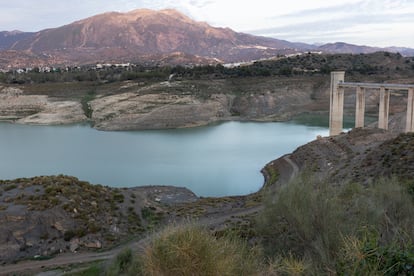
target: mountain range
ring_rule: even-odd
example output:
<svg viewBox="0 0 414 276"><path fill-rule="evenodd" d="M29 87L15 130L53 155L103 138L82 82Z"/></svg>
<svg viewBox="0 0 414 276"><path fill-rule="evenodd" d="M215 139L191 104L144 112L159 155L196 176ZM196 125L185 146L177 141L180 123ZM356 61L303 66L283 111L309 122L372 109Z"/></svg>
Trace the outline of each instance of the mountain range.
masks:
<svg viewBox="0 0 414 276"><path fill-rule="evenodd" d="M414 55L414 49L404 48L384 48L361 46L343 43L335 43L318 46L302 43L294 43L288 41L236 32L228 28L221 28L213 27L203 22L195 21L175 10L170 9L158 11L144 9L140 9L125 13L113 12L101 14L63 26L30 33L16 31L8 32L0 32L0 68L10 68L46 65L68 65L91 64L101 62L122 62L151 63L156 64L161 62L174 64L205 63L226 63L247 61L270 58L279 55L293 54L306 51L319 51L327 53L369 53L379 51L399 52L404 55Z"/></svg>

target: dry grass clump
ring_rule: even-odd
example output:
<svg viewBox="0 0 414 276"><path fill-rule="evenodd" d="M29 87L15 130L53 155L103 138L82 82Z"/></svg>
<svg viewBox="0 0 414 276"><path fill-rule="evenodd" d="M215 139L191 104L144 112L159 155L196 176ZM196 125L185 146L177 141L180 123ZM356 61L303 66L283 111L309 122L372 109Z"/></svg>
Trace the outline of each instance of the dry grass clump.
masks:
<svg viewBox="0 0 414 276"><path fill-rule="evenodd" d="M199 227L191 225L186 226L172 226L167 228L156 236L145 250L143 257L143 267L146 275L253 275L257 274L259 265L256 250L249 250L246 244L234 238L226 237L217 238L208 231Z"/></svg>
<svg viewBox="0 0 414 276"><path fill-rule="evenodd" d="M259 251L248 247L246 243L235 237L226 236L218 238L204 228L190 224L180 225L168 226L163 230L153 235L149 243L145 247L143 252L133 254L130 249L122 251L101 273L108 275L133 275L172 276L187 275L191 276L202 275L264 275L264 273L271 275L261 270L260 263L260 256Z"/></svg>

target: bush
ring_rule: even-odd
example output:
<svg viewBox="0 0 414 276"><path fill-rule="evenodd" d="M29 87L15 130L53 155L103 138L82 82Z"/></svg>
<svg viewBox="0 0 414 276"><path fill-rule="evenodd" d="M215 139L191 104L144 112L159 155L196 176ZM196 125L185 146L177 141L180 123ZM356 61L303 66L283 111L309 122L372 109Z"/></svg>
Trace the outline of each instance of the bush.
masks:
<svg viewBox="0 0 414 276"><path fill-rule="evenodd" d="M319 183L312 179L303 176L283 187L273 196L265 201L265 209L258 221L259 228L258 231L264 238L265 253L272 256L291 254L299 258L305 257L309 257L314 261L321 263L327 266L331 265L340 244L340 237L342 222L345 215L338 202L335 189L325 183Z"/></svg>
<svg viewBox="0 0 414 276"><path fill-rule="evenodd" d="M142 275L141 266L141 265L138 261L139 259L134 256L131 249L127 248L120 252L112 263L107 269L105 275L111 276L126 275Z"/></svg>
<svg viewBox="0 0 414 276"><path fill-rule="evenodd" d="M64 232L64 239L65 241L69 241L76 236L76 235L75 231L71 230L68 230Z"/></svg>
<svg viewBox="0 0 414 276"><path fill-rule="evenodd" d="M343 246L339 260L337 270L340 275L414 275L414 247L412 243L402 244L396 240L386 245L380 244L380 238L377 232L372 230L367 229L361 238L351 237L346 237L344 240Z"/></svg>
<svg viewBox="0 0 414 276"><path fill-rule="evenodd" d="M12 190L17 188L17 185L15 184L11 184L9 185L5 187L4 186L4 191L7 191Z"/></svg>
<svg viewBox="0 0 414 276"><path fill-rule="evenodd" d="M259 267L258 263L257 252L253 250L250 251L245 243L230 237L217 238L211 235L208 231L198 227L190 225L186 226L169 227L157 235L146 249L142 259L145 274L150 275L253 275L257 273Z"/></svg>
<svg viewBox="0 0 414 276"><path fill-rule="evenodd" d="M291 183L280 188L275 194L270 196L265 203L265 209L258 220L258 232L262 237L266 254L272 258L286 258L289 254L294 260L307 259L311 261L313 270L317 273L325 273L341 267L340 263L352 263L351 258L344 257L344 252L352 256L365 256L374 249L375 257L365 260L368 266L363 268L363 271L386 271L398 268L398 271L404 271L402 267L414 266L408 253L413 248L414 229L413 202L407 190L395 179L382 179L367 187L358 184L352 183L333 186L303 175ZM375 241L366 239L367 228L372 233L377 233ZM367 249L368 240L373 245L371 249ZM357 268L359 263L353 263Z"/></svg>

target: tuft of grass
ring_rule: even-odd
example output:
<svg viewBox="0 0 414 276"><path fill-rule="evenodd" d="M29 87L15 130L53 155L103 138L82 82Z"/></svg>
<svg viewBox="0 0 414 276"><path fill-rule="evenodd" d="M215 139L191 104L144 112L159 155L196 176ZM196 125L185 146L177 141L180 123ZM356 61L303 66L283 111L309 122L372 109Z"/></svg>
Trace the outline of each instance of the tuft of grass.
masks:
<svg viewBox="0 0 414 276"><path fill-rule="evenodd" d="M227 237L217 238L210 234L207 230L191 225L185 226L172 226L168 227L157 235L146 249L142 258L145 274L152 275L254 275L258 270L258 259L254 250L249 250L245 243L233 238Z"/></svg>
<svg viewBox="0 0 414 276"><path fill-rule="evenodd" d="M292 254L288 254L287 256L274 259L269 261L268 265L263 267L267 270L263 271L263 275L289 275L296 276L305 275L309 275L311 266L310 261L304 258L302 259L295 258Z"/></svg>

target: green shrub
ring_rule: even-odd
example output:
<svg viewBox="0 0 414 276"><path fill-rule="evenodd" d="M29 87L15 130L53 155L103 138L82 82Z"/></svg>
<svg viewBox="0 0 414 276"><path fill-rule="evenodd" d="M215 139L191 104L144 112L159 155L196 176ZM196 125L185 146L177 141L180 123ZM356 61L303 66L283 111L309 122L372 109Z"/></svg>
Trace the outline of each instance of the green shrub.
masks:
<svg viewBox="0 0 414 276"><path fill-rule="evenodd" d="M115 259L106 270L105 275L111 276L126 275L142 275L141 265L139 262L139 258L138 258L133 254L131 249L127 248L120 252L115 258Z"/></svg>
<svg viewBox="0 0 414 276"><path fill-rule="evenodd" d="M311 178L305 179L306 175L294 181L278 190L274 196L268 198L265 204L265 209L258 220L258 232L264 237L264 242L265 252L271 256L291 254L296 257L301 258L306 256L311 258L313 261L324 264L326 266L332 266L334 258L340 244L340 240L345 214L341 208L336 195L336 190L325 183L319 183Z"/></svg>
<svg viewBox="0 0 414 276"><path fill-rule="evenodd" d="M76 235L75 231L72 230L68 230L64 232L64 240L66 241L70 241L73 237L77 236Z"/></svg>
<svg viewBox="0 0 414 276"><path fill-rule="evenodd" d="M113 192L113 200L116 202L120 203L124 202L124 195L118 192L119 191L114 191L116 192Z"/></svg>
<svg viewBox="0 0 414 276"><path fill-rule="evenodd" d="M77 272L76 272L72 274L69 273L69 275L76 276L98 276L102 275L102 269L97 265L92 265L92 266L84 270Z"/></svg>
<svg viewBox="0 0 414 276"><path fill-rule="evenodd" d="M6 185L8 186L4 187L4 191L7 191L12 190L18 187L17 186L16 184L9 184L11 185Z"/></svg>
<svg viewBox="0 0 414 276"><path fill-rule="evenodd" d="M348 237L344 238L343 246L341 252L338 262L337 271L340 275L414 275L414 246L412 242L402 244L397 240L385 245L380 243L380 237L377 231L370 230L366 230L361 238L353 237Z"/></svg>
<svg viewBox="0 0 414 276"><path fill-rule="evenodd" d="M147 224L148 224L148 228L153 228L162 220L163 216L163 214L159 212L156 212L156 208L152 207L143 207L141 210L141 215L144 220L146 220Z"/></svg>

